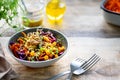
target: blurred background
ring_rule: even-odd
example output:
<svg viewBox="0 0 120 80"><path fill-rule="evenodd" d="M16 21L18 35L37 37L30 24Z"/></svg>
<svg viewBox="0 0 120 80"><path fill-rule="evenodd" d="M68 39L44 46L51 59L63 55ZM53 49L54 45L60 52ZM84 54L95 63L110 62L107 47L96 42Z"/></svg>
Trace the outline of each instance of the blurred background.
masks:
<svg viewBox="0 0 120 80"><path fill-rule="evenodd" d="M66 6L66 10L64 16L63 22L61 26L53 27L55 26L51 26L47 23L49 22L44 21L43 23L43 27L46 27L56 29L60 31L69 37L102 37L100 38L104 37L109 38L120 37L120 27L118 26L113 25L106 23L106 21L104 19L102 11L100 7L100 4L102 0L65 0ZM16 32L12 29L9 29L2 34L4 36L10 36ZM0 29L1 32L1 30L3 31L4 29Z"/></svg>

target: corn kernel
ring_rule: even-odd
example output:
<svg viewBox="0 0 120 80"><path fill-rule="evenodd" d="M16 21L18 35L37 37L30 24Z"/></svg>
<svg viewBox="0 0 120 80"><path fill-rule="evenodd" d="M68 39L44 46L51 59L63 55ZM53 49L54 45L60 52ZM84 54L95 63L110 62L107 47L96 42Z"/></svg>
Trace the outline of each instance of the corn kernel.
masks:
<svg viewBox="0 0 120 80"><path fill-rule="evenodd" d="M52 45L55 46L56 46L56 42L53 42Z"/></svg>
<svg viewBox="0 0 120 80"><path fill-rule="evenodd" d="M59 52L61 52L65 50L65 47L63 45L62 47L58 47Z"/></svg>
<svg viewBox="0 0 120 80"><path fill-rule="evenodd" d="M35 54L34 50L33 52L32 50L30 53L30 56L34 56Z"/></svg>
<svg viewBox="0 0 120 80"><path fill-rule="evenodd" d="M49 58L46 54L44 57L44 60L48 60Z"/></svg>
<svg viewBox="0 0 120 80"><path fill-rule="evenodd" d="M55 54L55 58L59 57L57 56L59 55Z"/></svg>
<svg viewBox="0 0 120 80"><path fill-rule="evenodd" d="M47 49L46 48L45 52L48 56L50 53L51 52Z"/></svg>
<svg viewBox="0 0 120 80"><path fill-rule="evenodd" d="M46 42L50 42L49 38L45 36L43 36L43 38Z"/></svg>

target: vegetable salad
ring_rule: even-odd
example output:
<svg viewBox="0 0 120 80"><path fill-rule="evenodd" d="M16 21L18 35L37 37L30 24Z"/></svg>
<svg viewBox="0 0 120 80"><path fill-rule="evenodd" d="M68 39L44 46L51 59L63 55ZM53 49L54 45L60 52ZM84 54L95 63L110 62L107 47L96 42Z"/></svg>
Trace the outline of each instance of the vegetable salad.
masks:
<svg viewBox="0 0 120 80"><path fill-rule="evenodd" d="M105 8L111 11L118 13L120 13L120 0L107 0L106 5L105 3Z"/></svg>
<svg viewBox="0 0 120 80"><path fill-rule="evenodd" d="M9 46L13 53L15 57L16 57L23 60L32 61L42 61L49 60L55 58L56 58L61 55L62 55L65 50L65 46L62 45L61 39L56 38L53 34L52 32L48 31L46 32L41 29L39 29L35 32L30 32L26 34L27 33L22 32L23 36L18 38L16 42L11 42Z"/></svg>

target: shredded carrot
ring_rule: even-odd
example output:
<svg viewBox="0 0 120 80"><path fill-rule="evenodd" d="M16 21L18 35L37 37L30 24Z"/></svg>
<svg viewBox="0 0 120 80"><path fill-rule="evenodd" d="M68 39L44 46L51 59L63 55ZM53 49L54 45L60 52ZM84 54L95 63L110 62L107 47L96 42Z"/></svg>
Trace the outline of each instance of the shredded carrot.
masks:
<svg viewBox="0 0 120 80"><path fill-rule="evenodd" d="M22 32L23 36L26 37L27 37L26 33L24 32Z"/></svg>
<svg viewBox="0 0 120 80"><path fill-rule="evenodd" d="M120 0L107 0L106 5L105 3L105 8L111 11L118 13L120 13Z"/></svg>

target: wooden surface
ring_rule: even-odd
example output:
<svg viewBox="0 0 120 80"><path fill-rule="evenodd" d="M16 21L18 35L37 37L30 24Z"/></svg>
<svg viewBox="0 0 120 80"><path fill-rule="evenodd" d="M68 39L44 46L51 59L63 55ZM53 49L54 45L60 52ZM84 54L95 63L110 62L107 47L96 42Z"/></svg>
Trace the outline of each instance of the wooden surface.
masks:
<svg viewBox="0 0 120 80"><path fill-rule="evenodd" d="M5 37L2 37L1 39L0 37L0 41L2 45L2 49L4 50L7 60L11 63L14 70L19 74L19 78L15 80L45 80L50 77L52 77L52 76L70 69L69 66L71 62L72 61L78 57L82 58L87 60L91 55L95 53L99 55L101 58L100 62L99 62L90 70L84 74L79 76L77 76L73 75L73 80L120 80L120 38L92 38L88 37L84 38L78 37L68 37L69 43L69 49L67 53L64 57L54 64L48 67L40 68L37 69L26 67L25 66L20 64L13 59L9 54L6 49L6 44L9 38ZM66 75L67 76L62 77L59 79L57 80L66 80L64 79L68 76Z"/></svg>
<svg viewBox="0 0 120 80"><path fill-rule="evenodd" d="M107 38L120 37L120 26L116 26L112 25L106 23L102 14L102 10L100 8L100 4L101 0L66 0L67 7L66 12L64 16L64 19L62 27L53 27L49 25L48 24L45 20L43 25L49 28L53 28L58 30L62 32L66 35L70 37L98 37ZM3 32L3 36L10 36L15 33L15 31L11 29L10 30L9 28L7 32L6 29L4 34ZM4 29L0 28L0 34L3 30L4 32ZM21 16L19 16L16 21L18 21L20 17Z"/></svg>

